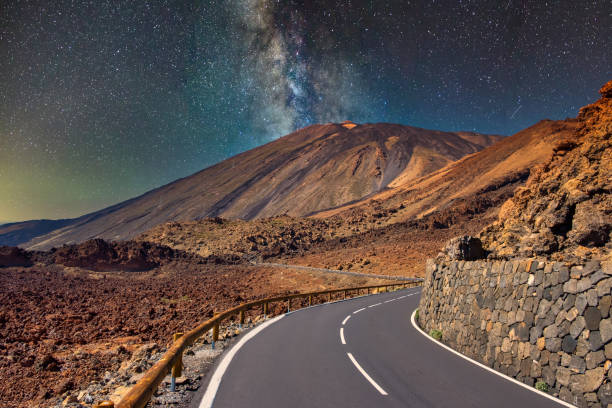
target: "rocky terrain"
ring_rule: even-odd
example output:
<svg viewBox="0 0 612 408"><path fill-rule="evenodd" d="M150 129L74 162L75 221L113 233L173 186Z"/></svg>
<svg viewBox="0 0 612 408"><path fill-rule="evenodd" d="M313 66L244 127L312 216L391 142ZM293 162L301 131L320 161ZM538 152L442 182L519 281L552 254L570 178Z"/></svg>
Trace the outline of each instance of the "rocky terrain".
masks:
<svg viewBox="0 0 612 408"><path fill-rule="evenodd" d="M80 393L93 381L104 382L105 372L115 373L145 344L154 343L157 349L166 347L173 333L191 328L217 310L222 310L246 301L277 294L337 287L362 285L378 281L369 279L300 271L283 270L247 265L231 265L204 261L194 256L177 256L167 247L149 247L149 253L158 254L148 259L158 265L136 263L121 246L94 241L77 247L61 248L51 253L17 253L38 261L30 267L0 267L0 395L0 407L54 406L65 400L84 403L88 393ZM66 264L46 263L50 258ZM5 247L0 253L4 254L14 255ZM134 266L151 268L136 272ZM134 242L124 248L139 248ZM278 304L278 313L285 306ZM118 257L111 250L117 250ZM99 254L99 261L93 253Z"/></svg>
<svg viewBox="0 0 612 408"><path fill-rule="evenodd" d="M605 259L611 257L612 241L610 237L612 227L612 80L600 89L601 99L581 109L578 116L579 126L576 132L569 135L555 145L552 158L532 172L525 186L519 189L509 201L504 204L497 222L483 231L481 237L485 247L496 257L520 257L543 256L558 260L585 259L592 258Z"/></svg>
<svg viewBox="0 0 612 408"><path fill-rule="evenodd" d="M20 245L32 249L46 249L64 244L78 243L93 238L116 240L129 239L159 224L170 221L189 221L207 217L251 219L282 215L301 216L345 204L383 190L392 183L402 183L429 173L468 154L474 153L497 141L502 137L465 132L442 132L391 124L330 124L312 125L267 144L233 157L206 169L130 200L73 220L69 224ZM10 236L13 242L20 224L11 226Z"/></svg>

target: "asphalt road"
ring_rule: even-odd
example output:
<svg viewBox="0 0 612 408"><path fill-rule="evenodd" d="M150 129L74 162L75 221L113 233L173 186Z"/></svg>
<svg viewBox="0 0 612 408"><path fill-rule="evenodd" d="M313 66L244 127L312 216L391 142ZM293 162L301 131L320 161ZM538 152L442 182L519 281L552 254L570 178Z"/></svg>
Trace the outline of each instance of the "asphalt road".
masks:
<svg viewBox="0 0 612 408"><path fill-rule="evenodd" d="M262 330L238 350L223 376L213 403L213 408L248 407L254 408L393 407L560 407L561 405L485 370L440 347L425 337L412 326L409 317L418 304L419 289L407 289L400 291L365 297L297 311L286 316Z"/></svg>

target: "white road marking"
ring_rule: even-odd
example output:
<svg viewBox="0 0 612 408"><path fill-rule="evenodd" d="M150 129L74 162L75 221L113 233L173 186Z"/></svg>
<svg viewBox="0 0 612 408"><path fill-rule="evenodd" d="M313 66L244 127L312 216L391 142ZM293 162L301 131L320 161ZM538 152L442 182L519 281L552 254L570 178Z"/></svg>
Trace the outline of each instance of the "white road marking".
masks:
<svg viewBox="0 0 612 408"><path fill-rule="evenodd" d="M244 336L225 356L220 362L209 383L206 391L200 403L199 408L208 408L212 407L213 402L221 382L222 378L234 356L245 343L265 328L285 316L282 314L267 321L256 327L244 335Z"/></svg>
<svg viewBox="0 0 612 408"><path fill-rule="evenodd" d="M348 320L350 319L351 315L349 315L342 321L342 325L345 325Z"/></svg>
<svg viewBox="0 0 612 408"><path fill-rule="evenodd" d="M366 309L365 307L360 309L359 309L353 312L353 314L359 313L360 312Z"/></svg>
<svg viewBox="0 0 612 408"><path fill-rule="evenodd" d="M344 335L344 328L340 328L340 335L341 343L344 345L346 345L346 343Z"/></svg>
<svg viewBox="0 0 612 408"><path fill-rule="evenodd" d="M368 306L370 308L383 304L381 303L378 303Z"/></svg>
<svg viewBox="0 0 612 408"><path fill-rule="evenodd" d="M359 364L356 360L351 353L347 353L347 354L349 358L358 370L374 387L381 394L385 396L388 395L386 391L375 382Z"/></svg>
<svg viewBox="0 0 612 408"><path fill-rule="evenodd" d="M425 333L416 323L415 319L416 309L411 316L411 324L424 336L441 347L462 358L492 373L531 391L556 402L566 407L574 408L576 407L551 395L538 390L523 383L511 377L505 375L487 366L464 355L442 343L433 339L433 338Z"/></svg>
<svg viewBox="0 0 612 408"><path fill-rule="evenodd" d="M394 301L397 299L393 298L395 299L391 299L384 302L385 303L389 303Z"/></svg>

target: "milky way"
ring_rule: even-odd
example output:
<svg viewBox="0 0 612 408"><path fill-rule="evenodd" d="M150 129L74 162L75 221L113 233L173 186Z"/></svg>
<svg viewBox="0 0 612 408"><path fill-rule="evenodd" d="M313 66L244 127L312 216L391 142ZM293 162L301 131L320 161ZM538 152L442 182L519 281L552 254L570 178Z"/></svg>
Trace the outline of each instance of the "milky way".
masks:
<svg viewBox="0 0 612 408"><path fill-rule="evenodd" d="M53 1L9 0L0 3L0 222L25 219L71 217L124 200L307 125L350 119L357 122L392 122L445 130L471 130L509 135L544 118L559 119L575 116L579 107L597 98L597 88L612 76L612 20L608 1L488 1L284 0L203 0L198 2L105 0L91 2L60 0Z"/></svg>

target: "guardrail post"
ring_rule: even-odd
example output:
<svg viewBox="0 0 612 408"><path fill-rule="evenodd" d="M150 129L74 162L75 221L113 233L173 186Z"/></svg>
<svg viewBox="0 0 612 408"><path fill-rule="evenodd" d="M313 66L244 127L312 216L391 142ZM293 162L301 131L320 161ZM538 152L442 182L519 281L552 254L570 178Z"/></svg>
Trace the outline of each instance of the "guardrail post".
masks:
<svg viewBox="0 0 612 408"><path fill-rule="evenodd" d="M344 300L346 300L347 296L347 292L348 291L344 290Z"/></svg>
<svg viewBox="0 0 612 408"><path fill-rule="evenodd" d="M291 299L287 299L287 313L291 312L290 311L291 305Z"/></svg>
<svg viewBox="0 0 612 408"><path fill-rule="evenodd" d="M171 372L171 392L175 392L176 390L176 377L180 377L182 374L182 352L181 352L178 357L176 362L173 366ZM175 333L173 336L173 342L176 342L182 335L183 337L183 333Z"/></svg>
<svg viewBox="0 0 612 408"><path fill-rule="evenodd" d="M331 293L332 292L328 293L328 303L332 302L331 301Z"/></svg>
<svg viewBox="0 0 612 408"><path fill-rule="evenodd" d="M268 304L266 301L263 305L263 310L264 320L267 316L268 312Z"/></svg>
<svg viewBox="0 0 612 408"><path fill-rule="evenodd" d="M312 306L312 295L309 295L308 298L308 302L309 306Z"/></svg>
<svg viewBox="0 0 612 408"><path fill-rule="evenodd" d="M213 327L212 339L211 348L214 349L215 347L215 342L218 341L219 335L219 322L216 322Z"/></svg>
<svg viewBox="0 0 612 408"><path fill-rule="evenodd" d="M239 315L239 328L242 328L245 321L245 312L244 310L240 310Z"/></svg>

